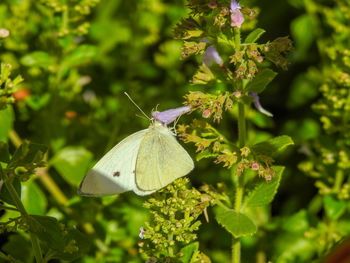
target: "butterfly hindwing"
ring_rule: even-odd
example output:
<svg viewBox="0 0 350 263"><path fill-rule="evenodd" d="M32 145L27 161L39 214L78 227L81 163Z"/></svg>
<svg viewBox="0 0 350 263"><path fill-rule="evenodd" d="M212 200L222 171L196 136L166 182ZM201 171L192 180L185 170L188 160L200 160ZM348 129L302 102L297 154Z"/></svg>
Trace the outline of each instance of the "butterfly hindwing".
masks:
<svg viewBox="0 0 350 263"><path fill-rule="evenodd" d="M194 167L193 161L189 155L181 145L177 141L175 137L169 129L160 125L157 121L154 125L151 125L139 148L136 164L136 183L137 187L144 191L155 191L166 186L178 178L188 174Z"/></svg>

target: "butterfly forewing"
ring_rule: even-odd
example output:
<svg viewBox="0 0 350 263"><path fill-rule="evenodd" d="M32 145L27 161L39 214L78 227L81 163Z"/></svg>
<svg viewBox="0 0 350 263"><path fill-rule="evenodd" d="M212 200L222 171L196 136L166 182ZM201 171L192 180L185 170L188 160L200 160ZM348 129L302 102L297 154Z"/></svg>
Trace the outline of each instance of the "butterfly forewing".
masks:
<svg viewBox="0 0 350 263"><path fill-rule="evenodd" d="M100 196L116 194L127 191L134 190L137 194L142 195L150 194L147 192L141 191L137 189L135 179L135 171L136 161L140 145L148 130L147 129L134 133L123 140L113 148L105 155L97 163L88 173L84 178L80 185L79 194L83 195Z"/></svg>
<svg viewBox="0 0 350 263"><path fill-rule="evenodd" d="M154 191L164 187L178 178L186 175L195 167L192 159L182 146L178 143L176 139L169 129L160 125L159 123L150 126L149 130L142 141L139 150L136 163L136 184L141 190L148 191Z"/></svg>

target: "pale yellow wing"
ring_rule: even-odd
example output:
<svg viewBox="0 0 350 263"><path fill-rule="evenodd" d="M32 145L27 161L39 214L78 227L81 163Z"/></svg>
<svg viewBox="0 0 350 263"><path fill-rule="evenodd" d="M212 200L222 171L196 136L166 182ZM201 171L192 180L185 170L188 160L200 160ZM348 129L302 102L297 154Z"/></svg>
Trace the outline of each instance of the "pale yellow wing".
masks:
<svg viewBox="0 0 350 263"><path fill-rule="evenodd" d="M192 159L182 146L178 143L175 137L168 128L162 126L156 122L155 124L151 125L139 148L136 164L136 184L142 191L154 191L164 187L178 178L186 175L195 167Z"/></svg>

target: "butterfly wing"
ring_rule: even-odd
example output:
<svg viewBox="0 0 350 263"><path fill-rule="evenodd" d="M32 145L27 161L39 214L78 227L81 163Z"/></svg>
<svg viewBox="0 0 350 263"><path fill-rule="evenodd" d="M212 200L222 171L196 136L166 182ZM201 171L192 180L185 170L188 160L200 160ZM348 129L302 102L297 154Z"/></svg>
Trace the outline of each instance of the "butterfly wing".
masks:
<svg viewBox="0 0 350 263"><path fill-rule="evenodd" d="M114 147L106 154L102 157L83 179L80 185L79 192L80 195L97 196L111 195L121 193L127 191L134 190L138 191L136 186L135 177L135 169L138 152L141 143L144 137L147 133L148 129L144 129L129 136L123 140ZM150 193L147 191L139 191L139 195L145 195Z"/></svg>
<svg viewBox="0 0 350 263"><path fill-rule="evenodd" d="M155 191L166 186L178 178L186 175L195 167L192 159L182 146L178 143L175 137L168 128L162 126L157 123L150 127L141 144L139 150L136 163L136 184L138 188L144 191Z"/></svg>

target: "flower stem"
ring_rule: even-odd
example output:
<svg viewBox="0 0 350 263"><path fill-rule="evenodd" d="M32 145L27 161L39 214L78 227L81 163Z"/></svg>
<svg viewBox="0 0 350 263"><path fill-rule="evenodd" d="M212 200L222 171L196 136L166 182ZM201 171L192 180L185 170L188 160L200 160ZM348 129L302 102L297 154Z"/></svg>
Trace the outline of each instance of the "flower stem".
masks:
<svg viewBox="0 0 350 263"><path fill-rule="evenodd" d="M29 216L24 207L15 189L9 180L4 180L4 183L7 189L15 203L17 208L21 214L23 218L28 219ZM42 256L42 253L38 238L34 234L29 231L33 249L36 260L37 263L44 263Z"/></svg>
<svg viewBox="0 0 350 263"><path fill-rule="evenodd" d="M246 126L245 113L244 104L240 103L238 105L239 109L238 124L239 147L241 148L245 146L246 132ZM244 175L242 174L239 178L236 187L235 199L234 208L235 211L240 212L243 199L244 187ZM240 251L241 249L240 238L233 238L232 243L232 263L240 263Z"/></svg>

